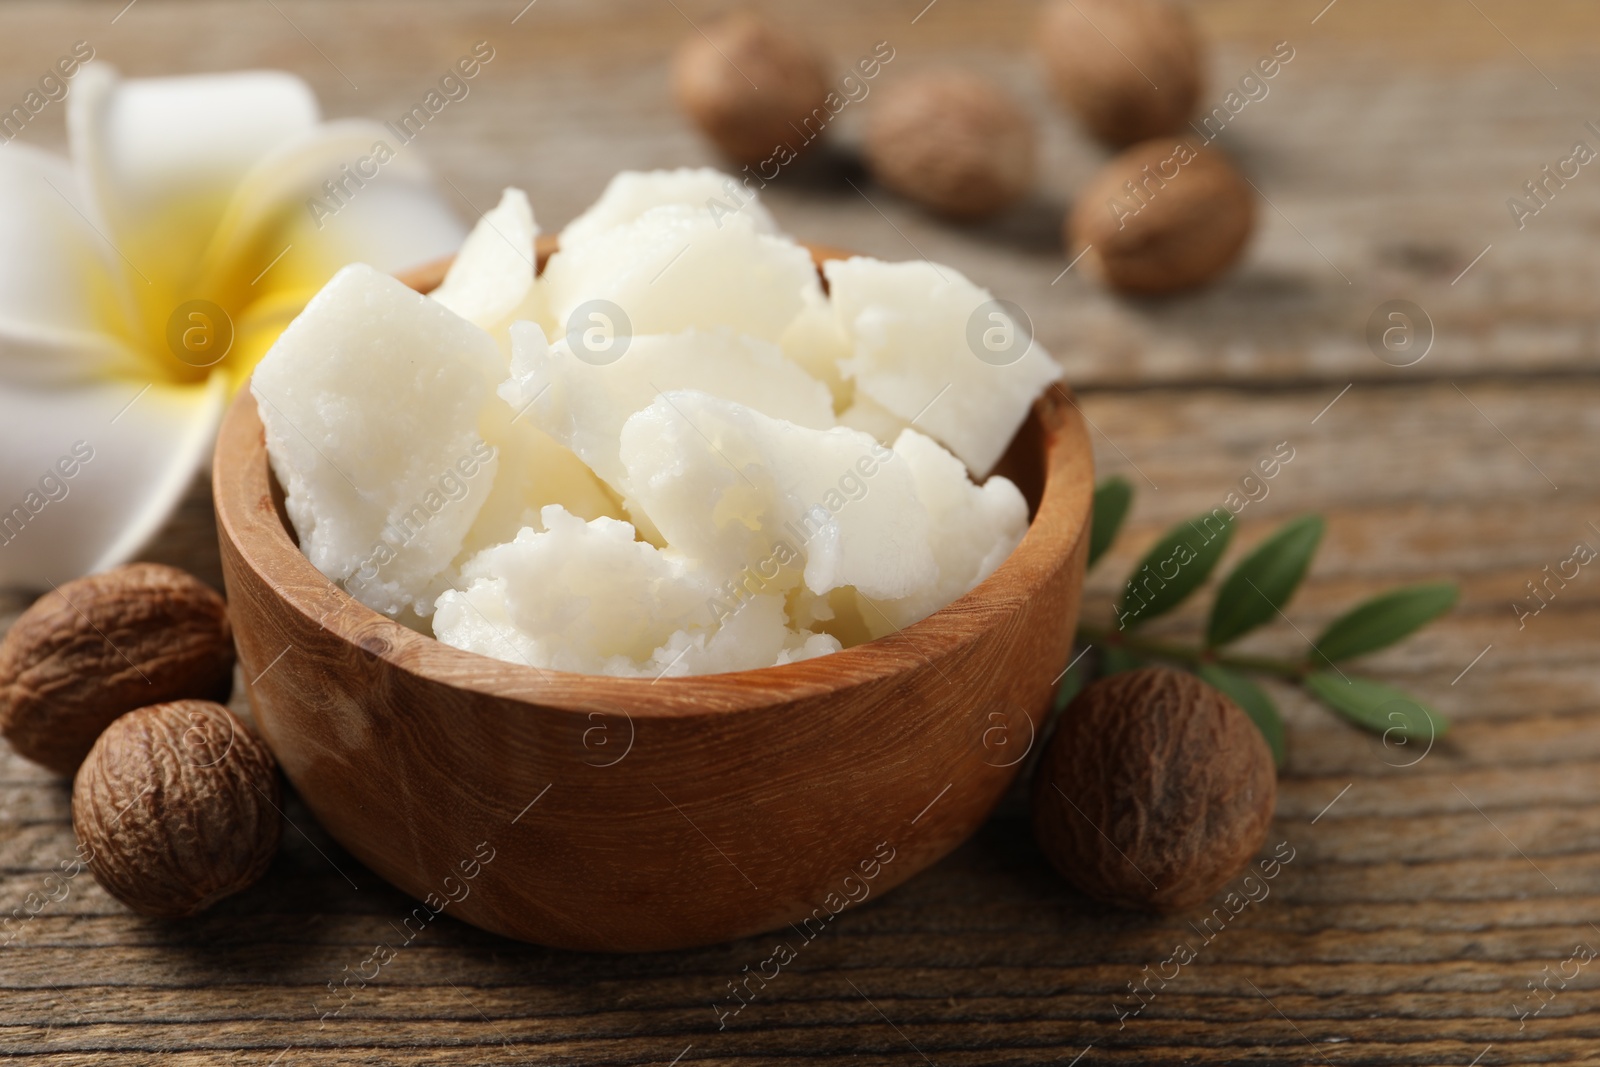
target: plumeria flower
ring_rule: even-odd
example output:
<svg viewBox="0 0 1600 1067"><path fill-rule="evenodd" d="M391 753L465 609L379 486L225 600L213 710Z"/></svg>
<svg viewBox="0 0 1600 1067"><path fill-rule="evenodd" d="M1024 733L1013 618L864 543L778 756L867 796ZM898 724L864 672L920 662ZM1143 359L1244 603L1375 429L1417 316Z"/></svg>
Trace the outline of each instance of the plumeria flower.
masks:
<svg viewBox="0 0 1600 1067"><path fill-rule="evenodd" d="M317 100L303 81L278 71L124 80L102 63L89 63L75 77L68 102L70 161L14 141L0 146L0 584L39 587L117 564L134 555L164 523L208 458L223 408L282 329L340 267L357 260L389 272L415 266L457 249L465 232L434 190L421 158L378 123L360 120L321 121Z"/></svg>

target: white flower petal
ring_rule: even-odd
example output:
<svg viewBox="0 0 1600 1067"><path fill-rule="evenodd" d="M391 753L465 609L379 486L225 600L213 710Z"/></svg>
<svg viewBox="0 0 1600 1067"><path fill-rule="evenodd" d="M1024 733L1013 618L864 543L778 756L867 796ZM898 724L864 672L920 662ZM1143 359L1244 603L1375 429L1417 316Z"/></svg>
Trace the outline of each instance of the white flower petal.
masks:
<svg viewBox="0 0 1600 1067"><path fill-rule="evenodd" d="M395 172L370 185L357 197L347 203L334 218L328 219L320 235L331 250L338 250L341 265L358 260L391 274L414 267L457 251L467 231L440 198L430 182ZM318 236L308 214L304 225L296 230L310 242Z"/></svg>
<svg viewBox="0 0 1600 1067"><path fill-rule="evenodd" d="M288 140L315 127L321 114L309 86L290 74L269 71L123 80L109 66L97 62L83 69L69 101L68 124L73 156L109 236L144 275L168 279L186 290L235 187L264 156Z"/></svg>
<svg viewBox="0 0 1600 1067"><path fill-rule="evenodd" d="M131 380L109 381L74 389L0 388L0 509L0 585L40 588L121 563L139 551L162 525L209 454L227 396L227 377L220 372L200 386L151 385L146 389Z"/></svg>
<svg viewBox="0 0 1600 1067"><path fill-rule="evenodd" d="M55 385L84 381L137 366L137 357L118 339L95 328L123 316L127 305L125 266L108 262L117 255L90 224L77 177L63 159L14 143L0 153L0 380L16 383Z"/></svg>
<svg viewBox="0 0 1600 1067"><path fill-rule="evenodd" d="M166 519L208 453L227 395L286 320L345 263L360 259L387 271L413 266L457 249L465 231L432 188L421 154L376 122L352 121L320 125L316 99L301 80L276 71L123 81L103 63L84 69L67 105L75 168L23 146L10 146L0 160L0 584L37 586L113 565L137 551ZM165 344L172 310L194 299L215 301L235 320L235 354L203 383L175 384Z"/></svg>
<svg viewBox="0 0 1600 1067"><path fill-rule="evenodd" d="M460 249L466 230L438 195L424 157L400 142L386 126L368 120L351 119L326 123L293 137L260 159L239 183L217 227L202 273L219 286L228 281L281 289L300 281L315 290L347 263L361 261L390 274L428 262ZM240 276L232 279L222 277L231 270Z"/></svg>

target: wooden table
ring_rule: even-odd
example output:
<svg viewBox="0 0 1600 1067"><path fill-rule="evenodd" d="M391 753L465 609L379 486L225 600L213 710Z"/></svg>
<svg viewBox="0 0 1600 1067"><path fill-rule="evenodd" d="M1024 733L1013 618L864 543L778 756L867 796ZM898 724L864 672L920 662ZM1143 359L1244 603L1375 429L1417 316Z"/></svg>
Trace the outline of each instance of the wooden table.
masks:
<svg viewBox="0 0 1600 1067"><path fill-rule="evenodd" d="M1245 266L1210 292L1165 302L1121 302L1066 268L1057 222L1073 191L1103 158L1049 105L1028 49L1031 3L909 0L903 3L799 5L781 13L849 60L887 39L897 53L879 84L936 64L965 63L997 76L1033 104L1045 131L1039 197L998 223L970 230L939 226L864 180L845 155L783 177L767 201L792 232L895 259L923 255L953 265L1029 309L1041 339L1062 358L1096 428L1099 470L1125 473L1140 488L1127 537L1094 574L1086 614L1104 619L1117 578L1166 524L1218 503L1256 457L1287 440L1296 458L1242 516L1236 553L1288 516L1317 509L1330 520L1325 546L1289 617L1250 640L1252 649L1293 654L1311 630L1363 595L1397 582L1450 577L1465 591L1454 615L1363 667L1432 701L1456 726L1418 763L1281 687L1291 744L1272 835L1296 850L1268 899L1242 913L1134 1018L1117 1022L1129 986L1195 934L1185 921L1111 913L1080 898L1048 870L1014 801L953 857L885 898L849 913L722 1031L712 1008L732 978L770 952L769 938L637 959L578 955L507 942L445 919L335 1016L318 1021L332 983L391 935L410 903L353 862L294 804L281 857L263 884L185 926L134 919L84 876L0 951L0 1052L37 1063L608 1063L758 1064L1241 1063L1411 1064L1600 1063L1600 968L1582 970L1531 1019L1531 989L1583 945L1600 946L1600 669L1600 588L1586 571L1521 630L1511 604L1580 540L1600 543L1600 394L1594 309L1600 177L1587 168L1520 231L1504 203L1545 164L1562 159L1600 113L1600 12L1591 3L1494 0L1219 0L1198 5L1213 47L1211 99L1281 39L1297 56L1223 137L1261 191L1261 226ZM408 0L177 2L67 4L11 3L0 14L0 99L17 96L77 38L132 75L272 65L307 76L332 115L398 116L474 41L490 40L497 54L466 99L427 129L425 149L470 217L510 182L526 186L547 225L573 216L616 169L713 161L664 93L667 51L713 8L700 0L537 0L445 5ZM0 908L17 906L74 847L65 785L9 754L0 758ZM1380 362L1363 339L1368 315L1390 298L1419 303L1437 331L1427 359L1404 369ZM218 580L207 496L200 487L151 553ZM33 144L60 144L58 124L28 130ZM1162 629L1190 633L1200 612L1192 607ZM840 117L844 143L857 136L860 107Z"/></svg>

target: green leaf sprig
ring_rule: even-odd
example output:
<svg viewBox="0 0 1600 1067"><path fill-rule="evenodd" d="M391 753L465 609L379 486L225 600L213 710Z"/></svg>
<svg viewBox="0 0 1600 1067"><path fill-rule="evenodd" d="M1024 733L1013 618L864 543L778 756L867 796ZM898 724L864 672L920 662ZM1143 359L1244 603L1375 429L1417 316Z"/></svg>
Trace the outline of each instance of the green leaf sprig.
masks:
<svg viewBox="0 0 1600 1067"><path fill-rule="evenodd" d="M1459 591L1455 583L1431 583L1398 588L1369 599L1332 621L1313 642L1304 660L1284 660L1231 653L1227 647L1282 613L1307 574L1326 527L1320 515L1304 515L1286 522L1241 559L1222 580L1208 618L1203 644L1189 645L1143 637L1138 627L1174 609L1208 581L1233 536L1232 515L1221 509L1179 524L1159 539L1135 568L1116 605L1116 626L1079 625L1078 643L1098 646L1100 673L1116 673L1156 659L1181 664L1232 699L1260 728L1280 767L1286 755L1284 726L1274 702L1248 675L1267 674L1298 685L1346 719L1373 732L1431 741L1449 728L1445 718L1394 687L1346 674L1340 663L1395 644L1454 607ZM1130 509L1134 490L1127 480L1115 476L1102 483L1095 492L1088 563L1091 567L1109 549ZM1056 705L1063 706L1087 679L1076 665L1064 677Z"/></svg>

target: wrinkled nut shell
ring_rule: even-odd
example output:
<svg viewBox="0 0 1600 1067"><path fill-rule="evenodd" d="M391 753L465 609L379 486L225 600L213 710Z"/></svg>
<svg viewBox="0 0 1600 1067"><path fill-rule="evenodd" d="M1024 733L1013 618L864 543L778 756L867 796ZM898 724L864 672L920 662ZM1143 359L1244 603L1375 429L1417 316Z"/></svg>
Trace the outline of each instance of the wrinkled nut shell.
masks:
<svg viewBox="0 0 1600 1067"><path fill-rule="evenodd" d="M0 643L0 731L21 755L63 775L72 775L106 725L132 709L180 698L227 700L231 692L235 651L225 603L215 591L180 569L138 562L64 584L27 609Z"/></svg>
<svg viewBox="0 0 1600 1067"><path fill-rule="evenodd" d="M271 864L279 843L281 795L275 763L268 748L228 709L207 701L185 700L135 710L115 721L101 736L75 776L72 806L74 828L95 878L110 894L141 915L168 918L192 915L256 882Z"/></svg>
<svg viewBox="0 0 1600 1067"><path fill-rule="evenodd" d="M1034 831L1041 848L1061 874L1090 897L1118 906L1164 912L1180 911L1205 901L1246 865L1265 840L1275 805L1276 777L1270 750L1252 721L1225 696L1189 673L1162 668L1149 668L1113 674L1088 686L1067 708L1040 764L1033 795Z"/></svg>
<svg viewBox="0 0 1600 1067"><path fill-rule="evenodd" d="M1161 294L1191 288L1213 280L1236 262L1246 245L1254 225L1255 205L1253 189L1222 153L1213 147L1196 148L1186 141L1152 140L1128 149L1113 159L1083 188L1067 220L1068 248L1090 247L1084 258L1085 268L1116 288L1130 293Z"/></svg>
<svg viewBox="0 0 1600 1067"><path fill-rule="evenodd" d="M804 39L788 33L745 11L725 15L685 38L674 60L673 87L680 106L723 153L738 163L755 164L769 159L781 143L796 151L826 128L832 116L823 105L829 91L827 60Z"/></svg>
<svg viewBox="0 0 1600 1067"><path fill-rule="evenodd" d="M1026 194L1035 178L1036 136L1032 120L1017 100L985 79L969 73L948 71L908 78L886 88L868 120L864 148L865 160L875 179L889 189L941 215L958 220L973 220L994 214Z"/></svg>
<svg viewBox="0 0 1600 1067"><path fill-rule="evenodd" d="M1098 139L1115 147L1182 130L1194 113L1202 86L1202 56L1198 37L1186 10L1161 0L1052 0L1041 12L1040 43L1047 73L1060 99Z"/></svg>

